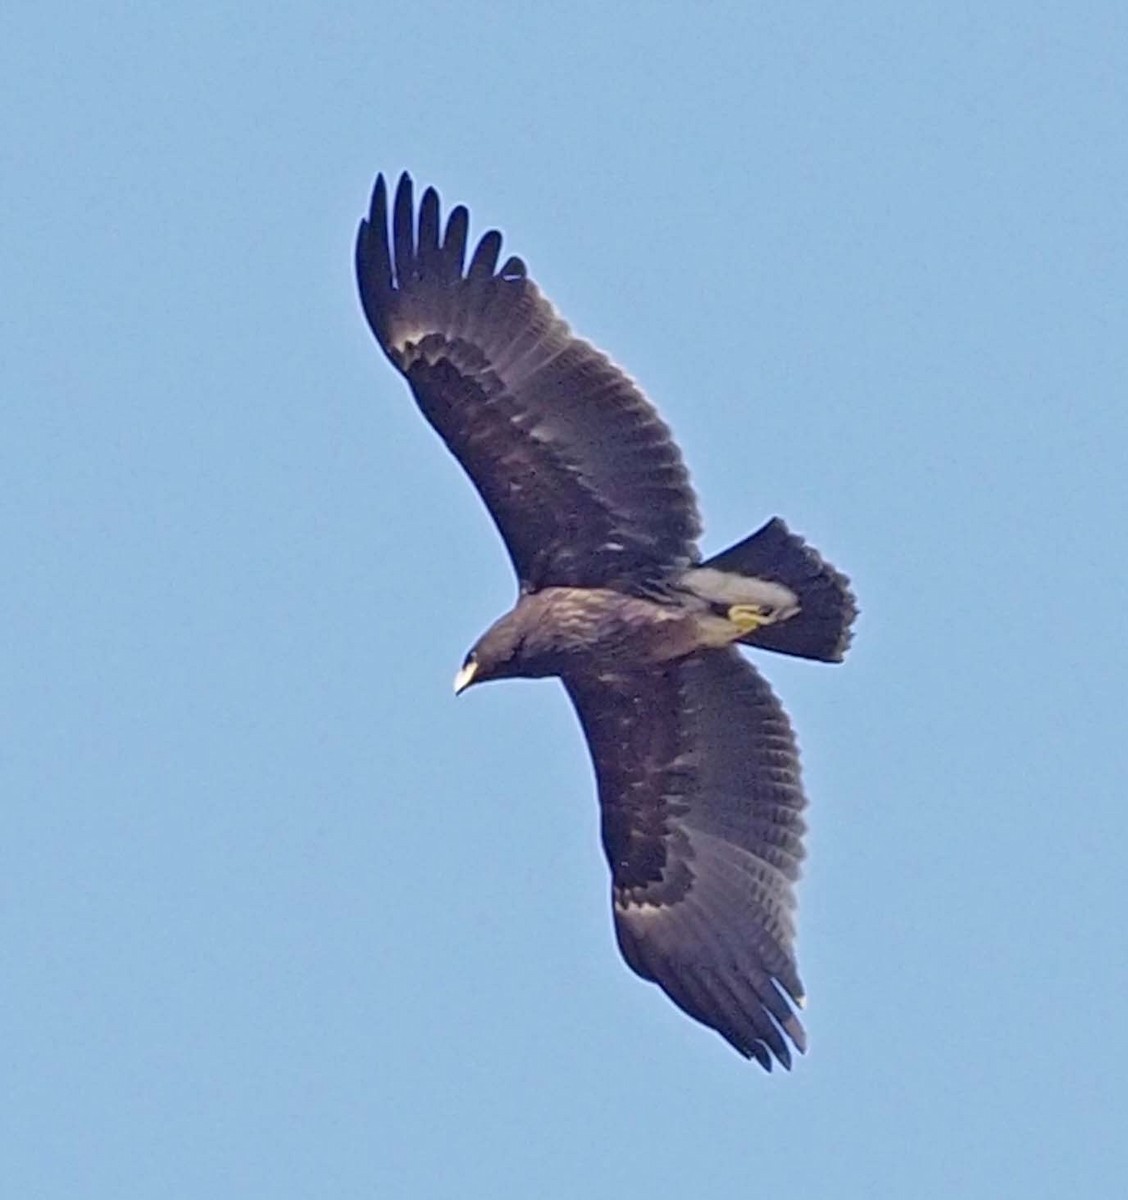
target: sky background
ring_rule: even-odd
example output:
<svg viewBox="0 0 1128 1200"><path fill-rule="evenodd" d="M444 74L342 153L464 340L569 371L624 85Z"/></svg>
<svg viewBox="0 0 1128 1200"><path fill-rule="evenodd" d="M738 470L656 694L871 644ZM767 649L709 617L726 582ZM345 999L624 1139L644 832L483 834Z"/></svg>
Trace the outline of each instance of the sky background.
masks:
<svg viewBox="0 0 1128 1200"><path fill-rule="evenodd" d="M1128 1175L1128 806L1128 537L1128 8L1116 2L980 4L51 4L9 0L0 7L0 954L0 1194L22 1200L237 1198L745 1198L1122 1197ZM631 370L676 430L694 475L713 552L780 513L853 578L863 612L845 667L758 658L792 714L804 752L811 828L799 923L812 1049L791 1074L766 1076L628 972L615 952L590 766L574 717L557 683L508 683L452 699L449 683L468 646L514 597L508 561L484 510L368 334L354 293L351 244L375 174L404 169L470 208L476 232L496 224L573 326Z"/></svg>

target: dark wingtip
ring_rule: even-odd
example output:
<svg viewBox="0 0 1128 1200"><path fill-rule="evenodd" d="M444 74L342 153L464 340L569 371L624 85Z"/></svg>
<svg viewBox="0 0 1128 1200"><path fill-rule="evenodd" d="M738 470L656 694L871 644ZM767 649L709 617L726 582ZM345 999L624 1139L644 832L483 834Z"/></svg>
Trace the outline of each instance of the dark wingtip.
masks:
<svg viewBox="0 0 1128 1200"><path fill-rule="evenodd" d="M385 177L382 173L376 177L367 217L359 222L354 257L356 274L363 309L371 329L382 345L384 341L384 316L388 296L394 287L392 265L388 241L387 192Z"/></svg>
<svg viewBox="0 0 1128 1200"><path fill-rule="evenodd" d="M413 183L411 176L405 170L399 178L393 203L392 230L395 281L402 288L414 268L415 250Z"/></svg>
<svg viewBox="0 0 1128 1200"><path fill-rule="evenodd" d="M764 1043L757 1041L742 1050L746 1057L755 1059L766 1072L771 1073L775 1061Z"/></svg>
<svg viewBox="0 0 1128 1200"><path fill-rule="evenodd" d="M406 169L399 175L393 192L383 171L376 176L367 216L359 222L354 255L356 272L362 304L367 321L383 350L399 366L390 344L397 320L414 320L423 313L434 319L455 301L451 288L462 281L472 285L466 303L481 303L485 293L477 294L477 289L498 278L513 284L527 278L526 264L517 256L509 256L498 272L503 235L491 229L482 236L467 263L469 212L463 204L452 208L443 227L441 198L435 187L425 187L416 208L414 179Z"/></svg>
<svg viewBox="0 0 1128 1200"><path fill-rule="evenodd" d="M362 253L367 251L367 242L373 230L379 228L381 218L386 212L386 186L383 174L378 174L374 184L367 214L360 220L358 228L357 247L358 267Z"/></svg>
<svg viewBox="0 0 1128 1200"><path fill-rule="evenodd" d="M384 174L382 172L377 174L374 185L372 199L370 209L370 213L375 214L378 205L382 208L386 207L387 186Z"/></svg>
<svg viewBox="0 0 1128 1200"><path fill-rule="evenodd" d="M449 263L453 278L462 278L469 225L469 213L465 205L457 205L451 211L447 220L443 241L444 256Z"/></svg>
<svg viewBox="0 0 1128 1200"><path fill-rule="evenodd" d="M406 170L400 173L389 204L390 187L384 172L377 173L367 216L359 222L356 251L357 270L363 293L367 277L375 276L385 290L401 290L414 277L439 273L450 279L498 277L514 281L528 278L526 263L518 256L509 256L499 271L497 266L503 241L500 231L489 229L479 240L467 265L466 256L470 216L465 205L454 205L442 227L440 198L436 189L429 185L422 194L416 216L413 176Z"/></svg>
<svg viewBox="0 0 1128 1200"><path fill-rule="evenodd" d="M426 274L439 268L440 256L440 203L438 193L434 187L428 187L420 199L418 227L418 255L421 273Z"/></svg>
<svg viewBox="0 0 1128 1200"><path fill-rule="evenodd" d="M480 240L474 252L467 274L467 278L474 277L479 278L490 277L494 275L502 243L502 236L498 230L489 230Z"/></svg>

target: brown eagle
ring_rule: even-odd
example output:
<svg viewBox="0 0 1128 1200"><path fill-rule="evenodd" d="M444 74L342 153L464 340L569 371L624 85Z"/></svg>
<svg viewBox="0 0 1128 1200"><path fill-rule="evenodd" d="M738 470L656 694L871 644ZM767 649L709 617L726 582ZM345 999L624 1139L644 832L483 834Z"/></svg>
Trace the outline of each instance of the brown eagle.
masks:
<svg viewBox="0 0 1128 1200"><path fill-rule="evenodd" d="M667 427L634 383L601 352L572 334L514 256L499 264L501 234L487 231L467 261L468 209L456 206L442 226L438 193L428 187L415 211L412 180L405 172L397 185L390 226L385 178L377 177L368 218L360 223L355 261L364 312L381 349L407 380L423 413L467 472L502 534L519 582L518 602L472 647L455 679L455 692L490 678L559 676L575 707L595 766L618 945L631 969L660 986L678 1006L766 1068L791 1065L791 1046L805 1050L805 1032L794 1011L804 1000L793 949L794 885L803 855L804 805L797 752L789 721L765 680L735 647L737 643L823 661L841 661L856 611L847 580L776 518L725 552L703 561L696 546L701 524L682 456Z"/></svg>

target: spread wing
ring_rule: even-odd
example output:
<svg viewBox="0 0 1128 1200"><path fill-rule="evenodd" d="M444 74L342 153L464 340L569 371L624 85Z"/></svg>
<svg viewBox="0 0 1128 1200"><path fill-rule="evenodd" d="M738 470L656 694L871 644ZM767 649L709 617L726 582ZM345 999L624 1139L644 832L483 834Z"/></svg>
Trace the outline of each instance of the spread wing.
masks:
<svg viewBox="0 0 1128 1200"><path fill-rule="evenodd" d="M416 220L411 180L405 173L397 184L390 238L384 177L377 178L369 218L361 223L355 255L364 314L383 350L407 379L424 414L468 472L502 534L524 591L547 586L646 585L699 560L694 542L700 531L695 501L682 458L668 430L636 386L598 350L574 336L527 277L524 263L512 257L497 269L502 237L495 230L484 234L466 267L467 209L456 206L441 230L438 194L431 188L423 194Z"/></svg>
<svg viewBox="0 0 1128 1200"><path fill-rule="evenodd" d="M657 983L688 1014L716 1030L738 1050L770 1070L773 1058L790 1067L790 1043L802 1052L806 1035L792 1008L803 1002L793 951L793 888L803 854L803 795L796 747L787 717L764 679L735 649L704 651L657 671L566 680L593 756L602 811L602 839L611 869L615 930L624 959L641 976Z"/></svg>

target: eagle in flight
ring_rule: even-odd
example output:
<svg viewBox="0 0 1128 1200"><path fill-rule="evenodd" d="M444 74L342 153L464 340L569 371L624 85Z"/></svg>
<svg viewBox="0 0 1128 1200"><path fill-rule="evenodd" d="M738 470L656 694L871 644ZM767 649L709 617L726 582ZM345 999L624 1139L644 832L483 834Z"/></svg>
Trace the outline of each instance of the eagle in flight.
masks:
<svg viewBox="0 0 1128 1200"><path fill-rule="evenodd" d="M795 1011L804 1001L794 953L794 886L802 862L805 800L791 725L767 683L736 647L740 644L833 663L843 658L856 610L847 580L777 518L726 551L703 561L696 544L701 522L682 456L667 427L633 381L596 348L575 336L538 290L519 257L500 258L502 235L487 231L467 260L469 212L456 206L442 225L437 191L428 187L416 208L411 177L404 173L391 204L381 175L356 241L356 267L364 314L382 350L406 379L422 412L467 472L501 533L518 579L518 601L474 644L458 672L454 690L497 678L559 676L575 707L594 763L618 944L631 969L660 986L679 1007L767 1069L805 1049L805 1033Z"/></svg>

